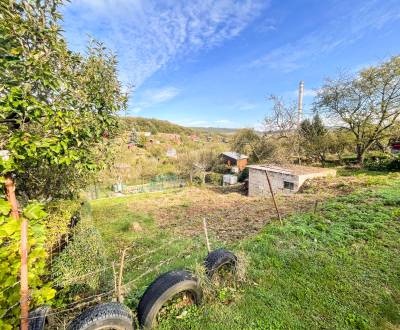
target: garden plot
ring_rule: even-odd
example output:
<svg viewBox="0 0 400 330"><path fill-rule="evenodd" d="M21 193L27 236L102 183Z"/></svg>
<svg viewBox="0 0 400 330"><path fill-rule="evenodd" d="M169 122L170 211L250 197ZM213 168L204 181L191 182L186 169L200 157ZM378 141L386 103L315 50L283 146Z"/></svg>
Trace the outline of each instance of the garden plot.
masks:
<svg viewBox="0 0 400 330"><path fill-rule="evenodd" d="M202 224L203 217L207 219L211 237L219 241L232 242L256 233L266 224L277 219L277 215L270 197L249 197L235 190L231 191L223 188L207 187L189 187L182 189L159 193L145 194L97 201L93 203L95 212L94 217L101 227L103 225L102 218L104 214L108 214L106 232L119 228L123 237L130 238L137 238L150 235L171 232L189 237L201 236L203 231ZM306 182L301 192L294 194L277 196L278 207L283 217L294 213L314 210L322 200L339 195L346 195L359 188L368 189L369 186L381 184L384 180L390 182L392 176L359 176L345 176L334 178L321 178Z"/></svg>

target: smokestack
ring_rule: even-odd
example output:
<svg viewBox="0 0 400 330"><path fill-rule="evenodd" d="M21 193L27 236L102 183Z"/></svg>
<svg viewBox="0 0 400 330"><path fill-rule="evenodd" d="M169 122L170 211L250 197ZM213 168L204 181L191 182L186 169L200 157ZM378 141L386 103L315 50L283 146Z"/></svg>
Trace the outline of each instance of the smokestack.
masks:
<svg viewBox="0 0 400 330"><path fill-rule="evenodd" d="M304 81L300 81L299 86L298 104L298 128L300 128L300 125L302 120L303 104L304 86Z"/></svg>

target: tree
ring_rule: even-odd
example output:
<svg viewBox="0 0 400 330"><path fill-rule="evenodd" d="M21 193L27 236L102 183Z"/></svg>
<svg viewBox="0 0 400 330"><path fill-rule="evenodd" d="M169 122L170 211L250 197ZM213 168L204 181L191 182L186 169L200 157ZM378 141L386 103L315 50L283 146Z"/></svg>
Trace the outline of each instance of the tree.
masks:
<svg viewBox="0 0 400 330"><path fill-rule="evenodd" d="M198 150L183 152L178 155L177 164L178 170L180 174L189 177L190 182L193 182L194 175L200 175L202 183L205 184L205 176L207 171L210 171L217 161L217 155L214 151L207 149Z"/></svg>
<svg viewBox="0 0 400 330"><path fill-rule="evenodd" d="M27 266L33 261L45 265L44 255L27 260L29 238L41 247L42 240L38 240L38 230L32 230L28 237L28 220L42 221L45 215L40 204L33 204L20 216L14 193L16 176L18 190L28 194L27 199L51 197L54 192L46 190L50 195L38 195L35 190L28 190L29 183L41 186L48 184L48 178L55 179L62 177L65 181L70 182L86 172L96 168L101 154L96 151L103 140L111 135L117 123L116 114L125 108L127 99L117 78L116 59L101 43L94 42L90 45L86 56L70 52L61 34L58 22L61 17L57 9L62 0L48 0L26 1L11 0L0 2L0 147L3 151L0 160L0 173L5 183L8 200L1 210L1 225L8 229L21 219L21 233L20 237L21 261L20 283L21 287L21 329L27 329L27 321L29 299ZM11 241L2 237L0 259L11 262L7 252ZM42 275L43 267L39 267L37 273L31 268L30 277L31 283ZM41 302L45 300L38 289L33 301ZM18 260L12 259L12 263L8 268L14 271L18 268ZM68 186L56 181L58 185L52 185L58 192ZM18 275L14 272L5 275L16 279ZM14 313L17 318L7 323L14 325L19 316Z"/></svg>
<svg viewBox="0 0 400 330"><path fill-rule="evenodd" d="M294 102L287 104L282 98L272 95L268 99L273 102L271 113L264 118L264 127L265 131L257 149L257 155L260 160L266 160L277 163L286 163L291 161L292 157L296 156L299 157L300 148L299 147L299 135L297 129L297 118L296 105Z"/></svg>
<svg viewBox="0 0 400 330"><path fill-rule="evenodd" d="M314 105L314 109L325 113L332 123L339 125L345 128L354 135L355 139L357 159L360 164L364 162L365 153L376 143L381 139L386 137L391 127L399 122L400 112L400 55L373 67L362 70L354 77L341 75L336 80L328 79L318 93Z"/></svg>
<svg viewBox="0 0 400 330"><path fill-rule="evenodd" d="M301 122L299 132L302 140L301 144L307 155L311 158L317 158L323 164L325 163L327 154L330 150L330 141L331 137L318 114L316 114L312 120L307 119Z"/></svg>
<svg viewBox="0 0 400 330"><path fill-rule="evenodd" d="M80 181L81 186L85 171L94 169L99 162L99 153L95 153L95 145L102 141L111 134L117 123L116 113L125 108L127 98L122 89L117 77L115 56L100 43L94 41L89 45L86 57L70 52L62 36L57 22L60 16L56 9L61 1L39 1L35 3L14 1L2 3L1 7L4 18L0 27L4 42L2 48L5 55L0 58L1 73L0 108L0 136L0 148L9 150L10 158L7 165L0 163L0 172L18 172L17 181L21 192L27 193L26 199L54 197L58 192L60 174L55 178L52 173L68 172L68 176L64 175L64 180ZM52 193L44 192L40 189L28 189L39 185L49 187ZM45 193L39 195L35 191Z"/></svg>
<svg viewBox="0 0 400 330"><path fill-rule="evenodd" d="M258 160L257 158L256 151L261 140L261 136L254 131L256 130L247 128L237 131L233 137L232 146L233 150L240 153L248 155L253 160Z"/></svg>
<svg viewBox="0 0 400 330"><path fill-rule="evenodd" d="M341 129L332 129L328 134L327 142L329 146L329 152L337 156L339 162L343 164L343 155L347 152L352 152L354 144L354 137L349 131Z"/></svg>
<svg viewBox="0 0 400 330"><path fill-rule="evenodd" d="M292 102L291 104L287 105L282 98L272 95L267 99L273 103L272 111L270 115L267 115L264 119L264 128L267 133L273 133L277 134L281 137L287 137L291 136L297 125L297 118L296 105Z"/></svg>

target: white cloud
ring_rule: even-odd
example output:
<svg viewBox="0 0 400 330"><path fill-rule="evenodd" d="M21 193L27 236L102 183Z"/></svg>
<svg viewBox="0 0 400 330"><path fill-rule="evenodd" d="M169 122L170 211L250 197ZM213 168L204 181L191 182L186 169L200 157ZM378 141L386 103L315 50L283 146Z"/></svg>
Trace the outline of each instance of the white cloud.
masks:
<svg viewBox="0 0 400 330"><path fill-rule="evenodd" d="M234 123L230 120L226 119L223 119L215 121L216 124L230 124Z"/></svg>
<svg viewBox="0 0 400 330"><path fill-rule="evenodd" d="M82 35L89 33L102 40L118 53L122 75L126 83L131 82L138 87L150 76L175 59L195 52L201 49L208 49L217 46L226 40L236 37L268 4L270 0L205 0L187 1L183 0L158 2L142 0L76 0L66 6L64 27L68 38L74 41L81 40L79 44L74 44L75 48L82 49L83 45Z"/></svg>
<svg viewBox="0 0 400 330"><path fill-rule="evenodd" d="M400 18L400 2L397 0L387 0L383 1L371 0L365 0L358 6L349 1L342 9L343 14L328 22L317 31L312 32L295 41L283 45L270 51L247 65L247 67L257 67L264 66L285 72L290 72L307 66L320 55L330 52L344 45L353 43L361 38L369 31L373 29L377 30L381 29L389 22L396 20ZM351 7L346 11L347 5L351 5Z"/></svg>
<svg viewBox="0 0 400 330"><path fill-rule="evenodd" d="M259 104L251 102L249 102L245 101L240 103L236 106L234 107L238 109L238 110L245 111L256 109L258 106L259 108Z"/></svg>
<svg viewBox="0 0 400 330"><path fill-rule="evenodd" d="M135 97L132 99L132 103L129 111L136 114L146 109L156 105L170 101L177 96L181 91L177 87L167 86L162 88L150 89L144 90L140 98L137 102Z"/></svg>
<svg viewBox="0 0 400 330"><path fill-rule="evenodd" d="M130 109L129 108L129 112L131 112L135 114L136 114L142 111L143 109L143 108L139 106L135 106L137 107L134 107Z"/></svg>
<svg viewBox="0 0 400 330"><path fill-rule="evenodd" d="M189 127L196 127L207 126L211 126L211 122L203 120L185 119L186 120L174 121L178 124L182 126Z"/></svg>
<svg viewBox="0 0 400 330"><path fill-rule="evenodd" d="M165 102L170 100L176 97L180 92L181 91L177 88L173 87L163 87L165 88L147 90L143 93L145 97L148 101L149 103L154 104Z"/></svg>

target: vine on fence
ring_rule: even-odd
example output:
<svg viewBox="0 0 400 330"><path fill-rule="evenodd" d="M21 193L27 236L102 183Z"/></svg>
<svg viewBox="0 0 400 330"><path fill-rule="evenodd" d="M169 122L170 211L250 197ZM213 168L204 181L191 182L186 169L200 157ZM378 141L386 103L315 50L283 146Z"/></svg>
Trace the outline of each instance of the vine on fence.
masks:
<svg viewBox="0 0 400 330"><path fill-rule="evenodd" d="M19 252L20 244L20 221L17 220L10 216L11 206L6 200L0 198L0 329L14 329L19 325L20 309L18 308L20 296L19 274L20 264L20 256ZM46 275L46 263L47 253L45 247L46 232L43 220L46 215L41 204L33 203L25 207L22 213L23 216L30 220L29 225L29 245L30 249L29 254L29 277L31 292L31 301L35 304L42 304L47 302L54 297L55 291L50 284L45 284L42 280L43 276Z"/></svg>

